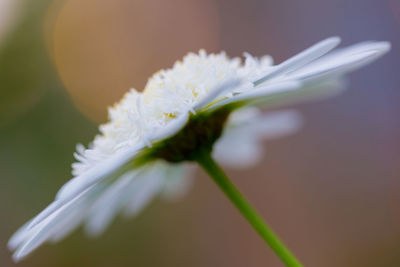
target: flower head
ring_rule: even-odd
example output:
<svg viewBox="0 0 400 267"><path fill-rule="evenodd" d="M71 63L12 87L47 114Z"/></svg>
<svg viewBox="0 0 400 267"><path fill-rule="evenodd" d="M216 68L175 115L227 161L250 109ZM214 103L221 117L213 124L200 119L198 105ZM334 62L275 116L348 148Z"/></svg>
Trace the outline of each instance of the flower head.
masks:
<svg viewBox="0 0 400 267"><path fill-rule="evenodd" d="M136 214L158 194L172 199L184 193L190 184L190 179L184 175L188 170L186 162L195 160L199 151L208 150L224 163L239 167L249 166L258 160L262 153L259 143L262 139L275 137L295 131L302 121L295 111L284 111L263 115L256 106L281 105L288 102L330 95L342 89L341 77L346 73L367 64L387 52L391 48L387 42L366 42L326 54L340 43L340 38L332 37L321 42L280 64L274 66L271 57L255 58L246 53L244 62L238 58L229 59L225 54L207 54L202 50L197 54L190 53L168 70L162 70L153 75L142 92L131 89L120 102L109 109L109 122L100 126L100 133L87 148L79 144L75 155L77 162L73 164L73 178L63 186L52 203L11 237L9 247L16 250L14 257L17 261L46 241L58 241L84 222L88 233L94 235L101 233L119 211L130 217Z"/></svg>

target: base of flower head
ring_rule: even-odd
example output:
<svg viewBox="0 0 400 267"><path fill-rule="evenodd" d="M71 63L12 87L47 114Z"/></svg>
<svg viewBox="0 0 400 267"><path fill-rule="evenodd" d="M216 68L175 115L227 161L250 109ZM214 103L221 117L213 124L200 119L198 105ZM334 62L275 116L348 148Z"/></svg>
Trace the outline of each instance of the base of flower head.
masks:
<svg viewBox="0 0 400 267"><path fill-rule="evenodd" d="M197 160L199 151L206 151L211 153L214 144L221 135L226 121L232 110L228 108L222 108L212 112L193 114L190 117L186 126L173 136L160 142L155 144L145 156L148 159L163 159L167 161L176 163L184 161L193 161Z"/></svg>

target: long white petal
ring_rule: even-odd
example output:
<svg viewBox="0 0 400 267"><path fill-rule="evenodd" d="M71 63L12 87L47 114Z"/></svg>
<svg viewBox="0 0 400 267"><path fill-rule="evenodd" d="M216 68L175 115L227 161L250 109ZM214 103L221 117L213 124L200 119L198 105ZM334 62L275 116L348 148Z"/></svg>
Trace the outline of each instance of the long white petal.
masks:
<svg viewBox="0 0 400 267"><path fill-rule="evenodd" d="M97 200L101 198L106 191L110 186L111 181L101 181L91 187L90 191L86 194L84 199L77 204L74 209L70 210L63 220L59 221L57 225L54 227L53 232L48 241L56 242L63 238L71 232L84 221L84 220L88 215L91 208ZM116 179L119 177L113 177Z"/></svg>
<svg viewBox="0 0 400 267"><path fill-rule="evenodd" d="M90 191L93 187L83 192L63 206L52 213L39 223L27 230L29 231L26 240L18 247L13 256L15 261L19 261L43 243L47 241L54 234L54 230L58 228L63 221L69 218L70 213L76 209L82 201L84 201Z"/></svg>
<svg viewBox="0 0 400 267"><path fill-rule="evenodd" d="M194 106L194 110L197 111L205 107L215 100L215 99L223 93L228 91L232 91L236 88L241 84L241 80L235 79L237 80L230 80L223 83L212 90L202 99Z"/></svg>
<svg viewBox="0 0 400 267"><path fill-rule="evenodd" d="M164 169L158 167L154 167L149 169L146 173L142 173L140 178L141 182L142 183L134 185L134 190L132 190L132 195L125 208L124 214L127 218L135 215L150 202L151 199L162 189L163 183L164 173Z"/></svg>
<svg viewBox="0 0 400 267"><path fill-rule="evenodd" d="M367 43L340 50L324 57L301 69L288 74L286 79L299 79L306 80L318 78L324 78L329 75L341 75L347 72L352 71L365 65L375 60L390 50L390 44L386 42L377 42L373 43Z"/></svg>
<svg viewBox="0 0 400 267"><path fill-rule="evenodd" d="M57 194L56 198L59 199L70 198L78 194L87 188L100 180L105 178L112 174L120 168L131 160L140 150L144 148L144 144L142 143L123 151L112 156L108 159L101 163L79 176L72 179L68 182L61 188Z"/></svg>
<svg viewBox="0 0 400 267"><path fill-rule="evenodd" d="M253 141L245 140L243 136L236 133L232 134L229 134L219 140L214 146L213 155L216 159L219 162L223 165L238 169L242 169L250 167L256 165L262 157L263 153L263 149L257 142L257 144Z"/></svg>
<svg viewBox="0 0 400 267"><path fill-rule="evenodd" d="M132 159L144 146L143 143L139 145L131 148L115 155L106 160L101 164L99 164L81 175L72 179L63 186L59 191L56 196L56 200L52 203L35 217L29 225L28 228L32 227L39 223L52 213L67 203L72 199L91 186L103 179L107 178Z"/></svg>
<svg viewBox="0 0 400 267"><path fill-rule="evenodd" d="M327 53L337 46L340 42L340 37L331 37L316 44L300 53L276 66L272 71L260 79L254 82L256 86L268 80L278 76L285 73L295 70L313 61Z"/></svg>
<svg viewBox="0 0 400 267"><path fill-rule="evenodd" d="M302 122L300 114L295 111L281 111L263 114L255 108L244 108L236 111L228 122L228 124L222 136L218 141L215 146L213 153L217 160L223 164L235 168L246 168L255 165L262 158L263 152L263 148L261 144L262 140L270 139L285 136L298 130Z"/></svg>
<svg viewBox="0 0 400 267"><path fill-rule="evenodd" d="M57 214L58 213L53 213L53 214L46 218L43 222L45 224L40 224L36 226L36 227L29 230L29 232L26 232L27 236L26 235L26 240L18 247L13 255L13 259L16 263L22 259L26 256L43 243L45 242L48 236L44 234L42 234L44 229L48 222L49 221L53 219Z"/></svg>
<svg viewBox="0 0 400 267"><path fill-rule="evenodd" d="M9 240L7 245L10 250L14 250L23 243L26 239L28 235L28 227L31 221L32 220L30 220L21 227L20 228L20 229L15 232Z"/></svg>
<svg viewBox="0 0 400 267"><path fill-rule="evenodd" d="M217 108L228 104L245 101L251 101L255 99L260 99L279 94L284 93L295 90L301 87L301 83L297 81L286 81L282 82L270 84L264 86L260 86L251 90L238 94L220 101L209 107L208 110L213 110Z"/></svg>
<svg viewBox="0 0 400 267"><path fill-rule="evenodd" d="M140 171L131 171L118 178L96 201L91 208L87 215L87 220L86 229L88 234L92 236L98 235L104 231L111 222L112 220L119 211L131 194L130 185L134 178L135 180L139 174L140 176Z"/></svg>
<svg viewBox="0 0 400 267"><path fill-rule="evenodd" d="M365 41L356 44L341 48L336 49L333 51L313 62L306 67L311 66L314 64L319 64L324 61L329 61L335 58L346 57L347 57L360 53L372 51L379 51L384 54L385 53L389 51L391 47L391 43L384 41Z"/></svg>
<svg viewBox="0 0 400 267"><path fill-rule="evenodd" d="M175 201L181 199L189 190L193 186L194 180L194 175L193 173L195 165L189 165L187 162L186 164L174 165L167 166L164 180L164 184L162 194L164 198L170 201Z"/></svg>
<svg viewBox="0 0 400 267"><path fill-rule="evenodd" d="M77 207L72 210L70 210L70 213L65 217L63 221L57 224L52 232L53 232L51 236L49 237L48 241L54 243L58 242L64 238L68 235L80 225L84 219L85 216L90 203L85 202L87 203L82 203L80 207Z"/></svg>
<svg viewBox="0 0 400 267"><path fill-rule="evenodd" d="M106 188L108 188L109 184L108 182L100 182L92 187L79 201L74 204L74 208L69 209L68 213L53 227L51 235L48 240L52 242L57 242L63 238L71 232L82 223L90 208L93 204L95 200L102 195Z"/></svg>
<svg viewBox="0 0 400 267"><path fill-rule="evenodd" d="M187 111L182 113L179 117L175 118L166 125L166 127L159 132L149 136L149 140L152 141L156 141L165 139L174 135L175 134L185 126L188 121L189 117L189 111Z"/></svg>
<svg viewBox="0 0 400 267"><path fill-rule="evenodd" d="M305 82L300 88L280 94L270 95L272 96L256 99L249 103L249 105L253 106L269 108L279 108L285 106L306 102L321 100L338 95L346 89L346 80L340 77L330 77L327 79L316 79Z"/></svg>

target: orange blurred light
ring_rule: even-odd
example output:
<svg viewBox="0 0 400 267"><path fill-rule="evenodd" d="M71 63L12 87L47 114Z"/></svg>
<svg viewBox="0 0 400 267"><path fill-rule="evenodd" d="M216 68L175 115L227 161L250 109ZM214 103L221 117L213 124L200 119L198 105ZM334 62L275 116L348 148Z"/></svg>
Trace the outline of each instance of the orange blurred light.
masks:
<svg viewBox="0 0 400 267"><path fill-rule="evenodd" d="M172 1L116 0L112 1L102 0L68 0L63 2L61 8L50 8L50 17L56 17L51 24L52 28L52 54L60 76L68 92L79 109L90 118L97 121L105 121L106 107L119 100L125 91L132 87L142 90L148 77L157 70L171 66L175 60L180 58L189 51L196 51L202 48L209 50L214 50L218 48L219 27L216 4L212 0L198 1L176 0Z"/></svg>

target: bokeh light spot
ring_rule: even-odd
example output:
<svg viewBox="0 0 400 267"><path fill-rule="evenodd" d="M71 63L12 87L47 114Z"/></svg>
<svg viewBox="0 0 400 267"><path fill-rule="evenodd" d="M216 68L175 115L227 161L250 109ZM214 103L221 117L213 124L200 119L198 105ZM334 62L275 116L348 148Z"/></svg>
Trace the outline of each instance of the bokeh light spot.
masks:
<svg viewBox="0 0 400 267"><path fill-rule="evenodd" d="M157 70L171 66L176 59L180 58L189 51L196 51L202 48L213 51L218 47L218 19L216 7L214 1L194 1L176 0L173 5L168 1L142 1L120 0L111 1L101 0L69 0L64 3L54 21L53 42L53 56L60 76L68 92L79 109L90 118L99 121L104 121L106 117L106 107L119 100L128 89L134 87L141 91L144 86L148 77Z"/></svg>

